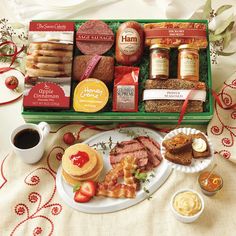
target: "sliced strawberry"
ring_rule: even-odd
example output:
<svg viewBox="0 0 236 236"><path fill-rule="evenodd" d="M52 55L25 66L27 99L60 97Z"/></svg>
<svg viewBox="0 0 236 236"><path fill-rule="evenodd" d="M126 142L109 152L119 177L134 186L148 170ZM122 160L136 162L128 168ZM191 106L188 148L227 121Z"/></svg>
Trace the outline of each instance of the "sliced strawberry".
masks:
<svg viewBox="0 0 236 236"><path fill-rule="evenodd" d="M84 182L83 182L80 188L80 192L84 195L89 197L93 197L95 195L96 191L96 183L93 181L86 181Z"/></svg>
<svg viewBox="0 0 236 236"><path fill-rule="evenodd" d="M85 195L80 192L80 190L78 191L76 191L74 197L74 201L82 203L88 202L91 198L91 197Z"/></svg>

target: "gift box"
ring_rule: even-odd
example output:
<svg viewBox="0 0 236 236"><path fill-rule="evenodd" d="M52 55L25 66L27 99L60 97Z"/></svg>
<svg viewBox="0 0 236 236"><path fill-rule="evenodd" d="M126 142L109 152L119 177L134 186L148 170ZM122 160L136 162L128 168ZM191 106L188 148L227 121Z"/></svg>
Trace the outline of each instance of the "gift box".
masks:
<svg viewBox="0 0 236 236"><path fill-rule="evenodd" d="M124 122L139 122L165 124L177 124L180 113L176 112L166 113L168 112L146 112L144 103L142 100L145 83L149 76L149 53L150 55L149 47L145 46L144 53L141 62L132 66L140 66L139 85L139 95L138 112L112 112L112 87L110 90L110 98L106 107L101 111L94 113L75 112L72 107L68 110L62 109L55 111L48 109L41 109L23 108L22 115L27 122L36 122L43 120L52 123L61 123L77 121L95 123L107 123L116 122L120 123ZM210 54L207 21L203 20L147 20L134 20L143 25L151 23L162 23L166 22L170 23L197 23L201 25L205 25L207 45L204 40L204 47L199 49L200 73L200 82L204 82L206 86L206 98L201 112L186 112L183 118L182 124L206 124L211 120L213 113L213 101L210 92L212 85L211 71ZM178 48L172 47L170 50L170 78L177 78ZM115 33L117 30L120 24L129 20L104 20ZM114 45L109 51L104 54L104 56L114 56L115 47ZM74 56L82 55L75 45L74 50ZM75 28L77 29L84 21L75 21ZM73 81L72 88L72 93L78 82L79 81Z"/></svg>

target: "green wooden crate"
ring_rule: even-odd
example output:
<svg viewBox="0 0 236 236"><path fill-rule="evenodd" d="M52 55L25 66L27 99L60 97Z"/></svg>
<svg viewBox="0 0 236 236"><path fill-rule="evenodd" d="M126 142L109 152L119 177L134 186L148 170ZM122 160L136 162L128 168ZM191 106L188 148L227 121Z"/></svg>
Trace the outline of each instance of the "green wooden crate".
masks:
<svg viewBox="0 0 236 236"><path fill-rule="evenodd" d="M32 108L23 108L22 115L26 122L31 122L36 123L40 121L45 121L49 123L60 123L80 121L80 122L99 123L109 123L114 122L118 123L131 122L139 122L163 124L177 124L179 117L179 113L149 113L144 111L143 104L141 100L142 86L140 86L139 97L139 112L132 113L128 112L112 112L111 109L112 105L111 98L105 110L97 113L89 113L75 112L72 107L72 100L71 102L71 110L55 110ZM208 91L206 102L204 106L204 112L198 113L186 113L181 124L206 124L211 120L213 113L213 100L211 95ZM212 88L211 66L209 44L206 49L200 50L200 80L205 82L208 88ZM143 58L140 64L140 85L148 78L148 67L145 63L149 57L149 51L146 47ZM134 20L142 24L153 22L195 22L207 24L207 20L175 20L171 19L167 20L154 20L148 19L146 20ZM177 77L177 49L172 49L171 56L175 58L170 66L170 77ZM121 23L130 20L104 20L115 32ZM75 21L76 30L85 20L77 20L79 21ZM104 55L114 55L115 45L109 52ZM72 88L72 98L73 96L73 89L77 83L73 81ZM75 55L81 54L75 46Z"/></svg>

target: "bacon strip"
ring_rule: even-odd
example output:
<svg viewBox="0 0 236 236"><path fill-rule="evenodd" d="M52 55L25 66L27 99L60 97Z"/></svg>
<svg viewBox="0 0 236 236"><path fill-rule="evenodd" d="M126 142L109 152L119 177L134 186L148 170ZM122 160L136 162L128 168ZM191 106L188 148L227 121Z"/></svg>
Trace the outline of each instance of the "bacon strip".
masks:
<svg viewBox="0 0 236 236"><path fill-rule="evenodd" d="M139 184L133 175L134 172L137 168L136 159L130 156L126 156L128 157L123 158L121 162L108 172L103 182L98 184L97 192L96 195L98 196L102 196L116 198L135 198L136 194L136 191L139 185ZM125 178L124 179L124 184L118 183L118 179L121 177Z"/></svg>

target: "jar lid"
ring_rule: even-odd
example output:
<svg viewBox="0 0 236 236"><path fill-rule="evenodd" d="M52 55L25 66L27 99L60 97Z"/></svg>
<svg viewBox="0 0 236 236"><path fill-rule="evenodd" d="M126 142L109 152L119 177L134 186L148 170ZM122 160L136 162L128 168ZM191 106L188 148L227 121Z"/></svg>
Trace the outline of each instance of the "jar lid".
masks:
<svg viewBox="0 0 236 236"><path fill-rule="evenodd" d="M182 49L193 49L198 50L200 49L196 46L192 44L182 44L184 45L180 45L178 48L179 50Z"/></svg>
<svg viewBox="0 0 236 236"><path fill-rule="evenodd" d="M150 46L150 50L154 49L158 49L159 48L168 50L171 48L164 44L154 44Z"/></svg>

